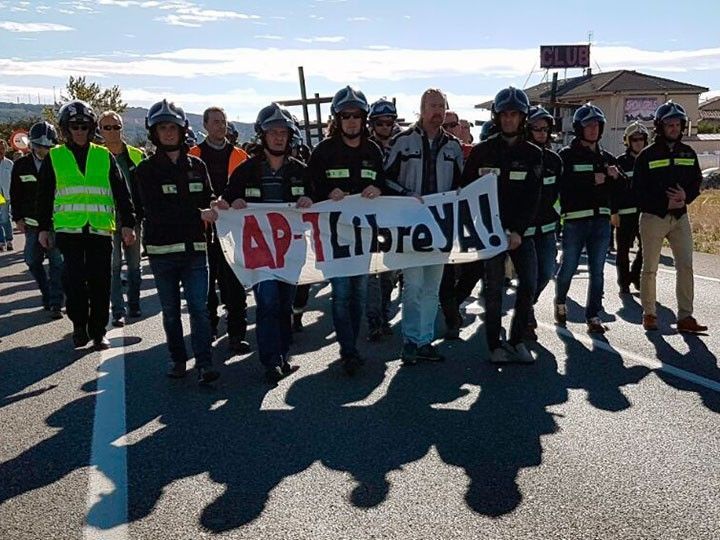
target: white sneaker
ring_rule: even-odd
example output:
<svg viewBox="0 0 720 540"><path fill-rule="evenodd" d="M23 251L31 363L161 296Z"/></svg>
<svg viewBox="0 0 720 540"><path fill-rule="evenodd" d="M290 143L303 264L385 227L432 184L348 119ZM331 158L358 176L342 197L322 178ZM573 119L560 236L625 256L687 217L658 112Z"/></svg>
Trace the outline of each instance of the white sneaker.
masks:
<svg viewBox="0 0 720 540"><path fill-rule="evenodd" d="M491 352L490 362L494 364L508 364L512 362L512 359L504 347L499 347Z"/></svg>
<svg viewBox="0 0 720 540"><path fill-rule="evenodd" d="M515 359L520 363L527 364L531 364L535 362L534 358L524 343L519 343L513 346Z"/></svg>

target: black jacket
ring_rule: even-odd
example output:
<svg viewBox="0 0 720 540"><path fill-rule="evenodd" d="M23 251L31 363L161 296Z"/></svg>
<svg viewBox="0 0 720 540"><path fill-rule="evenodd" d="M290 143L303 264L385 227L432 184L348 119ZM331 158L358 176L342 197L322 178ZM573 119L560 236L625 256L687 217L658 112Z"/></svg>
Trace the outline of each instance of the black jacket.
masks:
<svg viewBox="0 0 720 540"><path fill-rule="evenodd" d="M634 166L636 158L629 149L624 153L616 157L618 164L628 179L628 181L620 185L616 192L615 197L614 209L621 213L636 213L638 206L637 196L631 185L634 172Z"/></svg>
<svg viewBox="0 0 720 540"><path fill-rule="evenodd" d="M50 155L44 160L38 174L37 199L37 213L40 231L49 231L52 227L52 220L56 187L56 179ZM110 163L109 181L117 213L122 227L134 228L136 222L132 203L127 185L114 157L108 151ZM75 157L80 172L84 174L89 146L79 147L73 145L69 147Z"/></svg>
<svg viewBox="0 0 720 540"><path fill-rule="evenodd" d="M526 232L526 236L537 234L542 234L555 231L559 222L560 215L556 207L558 202L559 192L559 184L563 169L562 161L559 155L555 152L548 148L542 148L543 152L543 175L541 193L535 220L532 225Z"/></svg>
<svg viewBox="0 0 720 540"><path fill-rule="evenodd" d="M582 145L577 137L559 152L563 162L563 172L560 183L560 199L562 215L565 220L584 219L603 215L609 217L615 210L614 205L616 193L628 179L620 170L620 176L616 179L606 175L604 184L595 185L595 173L606 173L607 166L617 165L617 160L613 155L606 151L598 144L594 150Z"/></svg>
<svg viewBox="0 0 720 540"><path fill-rule="evenodd" d="M36 204L38 180L39 171L36 167L34 155L29 153L18 159L13 165L11 176L10 195L12 215L13 222L24 218L26 224L37 226L37 213Z"/></svg>
<svg viewBox="0 0 720 540"><path fill-rule="evenodd" d="M687 207L699 194L702 177L701 171L696 153L691 147L679 141L675 143L672 150L662 137L656 136L654 143L643 149L635 161L632 185L634 190L638 195L638 200L641 211L653 214L663 218L669 213L676 217L680 217L687 212ZM678 184L686 193L686 205L682 208L668 211L668 201L665 190Z"/></svg>
<svg viewBox="0 0 720 540"><path fill-rule="evenodd" d="M206 166L201 159L188 155L183 150L176 163L172 163L165 152L159 152L140 163L136 169L132 182L134 199L138 205L138 215L143 218L144 233L143 240L149 254L161 254L162 250L155 247L183 244L186 252L205 251L206 242L205 231L205 224L201 219L201 210L209 207L211 201L214 197Z"/></svg>
<svg viewBox="0 0 720 540"><path fill-rule="evenodd" d="M248 202L264 202L267 198L264 192L263 171L266 160L264 153L253 156L234 170L225 189L222 193L222 198L231 204L234 200L241 198ZM309 180L306 174L306 165L299 160L292 157L288 157L279 172L282 174L283 194L283 202L294 202L304 195L313 198Z"/></svg>
<svg viewBox="0 0 720 540"><path fill-rule="evenodd" d="M466 186L480 177L479 170L485 168L500 169L497 184L500 216L503 228L523 236L527 228L535 222L541 190L543 170L543 152L538 146L521 139L511 146L499 133L474 146L466 162L461 179L461 186Z"/></svg>
<svg viewBox="0 0 720 540"><path fill-rule="evenodd" d="M315 202L327 200L331 191L338 188L351 195L360 193L368 186L373 185L385 192L385 178L383 166L383 154L376 144L365 137L358 148L353 148L346 145L338 135L321 141L313 150L308 161L307 174Z"/></svg>

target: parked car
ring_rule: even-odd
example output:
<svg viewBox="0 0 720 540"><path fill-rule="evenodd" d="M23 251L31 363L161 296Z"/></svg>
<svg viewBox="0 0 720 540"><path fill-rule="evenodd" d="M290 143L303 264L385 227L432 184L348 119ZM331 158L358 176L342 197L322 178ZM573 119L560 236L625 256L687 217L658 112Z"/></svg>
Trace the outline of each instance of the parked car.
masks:
<svg viewBox="0 0 720 540"><path fill-rule="evenodd" d="M703 170L702 175L703 179L701 185L701 190L710 189L720 189L720 167L712 167Z"/></svg>

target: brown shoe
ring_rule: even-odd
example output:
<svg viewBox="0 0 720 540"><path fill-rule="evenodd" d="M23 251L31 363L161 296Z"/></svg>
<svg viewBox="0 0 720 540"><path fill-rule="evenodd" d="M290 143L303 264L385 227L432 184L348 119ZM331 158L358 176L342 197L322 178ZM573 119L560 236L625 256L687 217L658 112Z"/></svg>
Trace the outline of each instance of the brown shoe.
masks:
<svg viewBox="0 0 720 540"><path fill-rule="evenodd" d="M658 330L657 319L657 315L647 314L643 314L643 328L647 331L654 331Z"/></svg>
<svg viewBox="0 0 720 540"><path fill-rule="evenodd" d="M708 327L703 325L698 324L694 317L689 316L682 319L677 322L677 331L683 333L700 333L708 331Z"/></svg>

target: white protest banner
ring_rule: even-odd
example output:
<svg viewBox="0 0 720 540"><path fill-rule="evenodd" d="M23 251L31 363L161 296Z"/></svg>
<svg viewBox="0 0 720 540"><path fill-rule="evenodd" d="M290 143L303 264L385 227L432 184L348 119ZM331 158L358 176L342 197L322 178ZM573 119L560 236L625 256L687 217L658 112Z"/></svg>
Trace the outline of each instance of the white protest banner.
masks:
<svg viewBox="0 0 720 540"><path fill-rule="evenodd" d="M371 200L352 195L340 201L322 201L307 209L297 209L294 204L251 204L245 209L220 211L217 226L220 243L226 258L241 283L247 287L270 278L300 284L319 282L332 277L359 275L434 264L461 263L489 258L507 249L507 239L501 225L498 210L495 174L489 174L458 192L454 191L425 196L422 203L412 197L381 197Z"/></svg>

